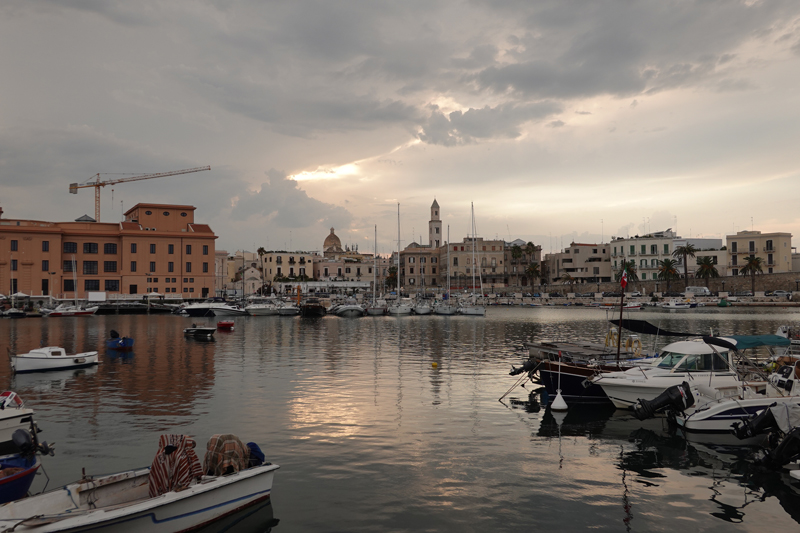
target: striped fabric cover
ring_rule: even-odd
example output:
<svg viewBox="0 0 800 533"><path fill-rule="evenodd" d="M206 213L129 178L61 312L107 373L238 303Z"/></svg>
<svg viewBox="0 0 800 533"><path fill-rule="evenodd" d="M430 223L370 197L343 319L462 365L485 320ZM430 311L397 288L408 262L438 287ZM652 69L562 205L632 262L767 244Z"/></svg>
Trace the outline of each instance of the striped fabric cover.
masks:
<svg viewBox="0 0 800 533"><path fill-rule="evenodd" d="M241 440L236 436L232 434L218 434L213 436L208 440L207 449L204 460L203 469L206 474L216 476L237 472L248 468L249 456L249 448L243 444Z"/></svg>
<svg viewBox="0 0 800 533"><path fill-rule="evenodd" d="M184 435L161 435L159 441L159 448L151 467L149 478L149 495L153 497L172 491L182 490L190 485L193 479L201 477L203 472L198 458L194 449L196 444L193 439ZM168 445L175 448L170 454L166 453Z"/></svg>

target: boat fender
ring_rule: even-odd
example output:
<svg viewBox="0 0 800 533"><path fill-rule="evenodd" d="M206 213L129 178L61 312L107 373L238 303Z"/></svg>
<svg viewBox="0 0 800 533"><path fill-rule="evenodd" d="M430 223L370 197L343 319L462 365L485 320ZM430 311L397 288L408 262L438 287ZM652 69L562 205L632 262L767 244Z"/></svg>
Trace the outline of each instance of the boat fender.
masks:
<svg viewBox="0 0 800 533"><path fill-rule="evenodd" d="M635 355L640 355L642 350L642 344L640 339L636 338L637 339L628 338L625 345L626 351L634 351Z"/></svg>
<svg viewBox="0 0 800 533"><path fill-rule="evenodd" d="M86 359L84 358L76 358L72 361L77 364L81 364L86 362Z"/></svg>
<svg viewBox="0 0 800 533"><path fill-rule="evenodd" d="M608 332L605 338L605 346L608 347L612 346L616 347L618 344L618 338L616 332L613 330Z"/></svg>

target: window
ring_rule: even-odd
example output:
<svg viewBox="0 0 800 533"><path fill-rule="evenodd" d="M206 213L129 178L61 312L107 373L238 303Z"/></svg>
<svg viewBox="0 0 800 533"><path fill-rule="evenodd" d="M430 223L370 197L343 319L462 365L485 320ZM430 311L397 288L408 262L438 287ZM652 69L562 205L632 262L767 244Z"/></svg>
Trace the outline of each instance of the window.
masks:
<svg viewBox="0 0 800 533"><path fill-rule="evenodd" d="M414 267L409 267L409 274L414 274ZM349 269L348 270L349 272Z"/></svg>
<svg viewBox="0 0 800 533"><path fill-rule="evenodd" d="M83 261L83 274L95 275L98 274L98 261Z"/></svg>
<svg viewBox="0 0 800 533"><path fill-rule="evenodd" d="M753 241L749 241L749 251L751 252L755 252L755 242Z"/></svg>
<svg viewBox="0 0 800 533"><path fill-rule="evenodd" d="M154 262L150 262L150 267L149 272L151 272L151 273L156 271L156 263Z"/></svg>
<svg viewBox="0 0 800 533"><path fill-rule="evenodd" d="M737 276L739 274L739 270L737 269L732 269L732 274L733 276Z"/></svg>
<svg viewBox="0 0 800 533"><path fill-rule="evenodd" d="M134 284L129 286L129 294L131 294L133 295L138 293L138 286Z"/></svg>
<svg viewBox="0 0 800 533"><path fill-rule="evenodd" d="M186 266L185 270L187 273L191 272L191 262L186 262Z"/></svg>
<svg viewBox="0 0 800 533"><path fill-rule="evenodd" d="M458 258L456 257L454 258L453 259L453 266L458 266Z"/></svg>
<svg viewBox="0 0 800 533"><path fill-rule="evenodd" d="M130 271L132 272L136 272L137 270L137 262L135 261L131 261L130 266Z"/></svg>
<svg viewBox="0 0 800 533"><path fill-rule="evenodd" d="M168 272L174 272L174 262L168 262Z"/></svg>
<svg viewBox="0 0 800 533"><path fill-rule="evenodd" d="M42 271L44 272L48 272L49 270L49 261L47 260L43 260L42 263Z"/></svg>
<svg viewBox="0 0 800 533"><path fill-rule="evenodd" d="M635 254L635 245L630 245L630 254Z"/></svg>
<svg viewBox="0 0 800 533"><path fill-rule="evenodd" d="M117 254L117 245L114 243L105 243L104 246L104 254Z"/></svg>
<svg viewBox="0 0 800 533"><path fill-rule="evenodd" d="M203 270L203 273L208 273L208 264L207 262L203 262L202 266ZM305 269L300 269L303 270Z"/></svg>
<svg viewBox="0 0 800 533"><path fill-rule="evenodd" d="M12 259L11 262L11 270L13 271L17 271L18 267L18 263L16 259Z"/></svg>
<svg viewBox="0 0 800 533"><path fill-rule="evenodd" d="M45 252L49 252L49 241L42 241L42 251Z"/></svg>
<svg viewBox="0 0 800 533"><path fill-rule="evenodd" d="M137 253L137 243L131 243L130 248L131 253Z"/></svg>
<svg viewBox="0 0 800 533"><path fill-rule="evenodd" d="M189 278L189 283L194 283L194 278Z"/></svg>
<svg viewBox="0 0 800 533"><path fill-rule="evenodd" d="M106 273L113 272L117 272L117 262L115 261L104 261L104 272L108 272Z"/></svg>
<svg viewBox="0 0 800 533"><path fill-rule="evenodd" d="M188 278L183 278L183 283L188 283Z"/></svg>
<svg viewBox="0 0 800 533"><path fill-rule="evenodd" d="M168 247L168 254L174 254L174 246L173 244L169 244Z"/></svg>
<svg viewBox="0 0 800 533"><path fill-rule="evenodd" d="M170 213L168 211L164 211L163 214L165 216L169 216Z"/></svg>
<svg viewBox="0 0 800 533"><path fill-rule="evenodd" d="M10 245L11 243L11 251L18 251L18 241L16 240L11 240Z"/></svg>
<svg viewBox="0 0 800 533"><path fill-rule="evenodd" d="M203 245L203 255L208 255L209 251L209 249L208 245Z"/></svg>
<svg viewBox="0 0 800 533"><path fill-rule="evenodd" d="M186 217L187 215L187 213L185 212L181 212L180 215L182 217Z"/></svg>
<svg viewBox="0 0 800 533"><path fill-rule="evenodd" d="M665 254L669 254L669 244L664 244L663 247L663 253Z"/></svg>
<svg viewBox="0 0 800 533"><path fill-rule="evenodd" d="M83 244L83 253L88 254L97 254L98 252L98 245L99 244L95 243L88 242Z"/></svg>
<svg viewBox="0 0 800 533"><path fill-rule="evenodd" d="M738 243L734 241L734 242L731 243L731 252L733 253L737 253L738 251Z"/></svg>
<svg viewBox="0 0 800 533"><path fill-rule="evenodd" d="M186 255L191 255L192 251L192 246L190 245L186 245Z"/></svg>
<svg viewBox="0 0 800 533"><path fill-rule="evenodd" d="M437 273L436 271L436 267L432 267L432 274L436 274Z"/></svg>
<svg viewBox="0 0 800 533"><path fill-rule="evenodd" d="M119 280L105 280L105 291L115 292L119 292Z"/></svg>
<svg viewBox="0 0 800 533"><path fill-rule="evenodd" d="M84 290L89 291L99 291L100 289L100 280L90 280L86 279L88 280L84 280Z"/></svg>
<svg viewBox="0 0 800 533"><path fill-rule="evenodd" d="M74 280L70 279L65 279L64 282L64 292L71 292L75 291L75 289Z"/></svg>
<svg viewBox="0 0 800 533"><path fill-rule="evenodd" d="M652 255L656 255L657 253L657 245L653 244L650 248L650 252Z"/></svg>
<svg viewBox="0 0 800 533"><path fill-rule="evenodd" d="M767 239L765 249L766 247L766 251L772 251L773 249L773 242L772 240L768 240Z"/></svg>
<svg viewBox="0 0 800 533"><path fill-rule="evenodd" d="M642 254L646 253L646 245L642 244L641 246L640 244L640 251Z"/></svg>
<svg viewBox="0 0 800 533"><path fill-rule="evenodd" d="M156 252L156 244L150 244L150 252L151 254L155 254Z"/></svg>
<svg viewBox="0 0 800 533"><path fill-rule="evenodd" d="M575 249L574 252L574 254L578 254L580 251L580 249Z"/></svg>
<svg viewBox="0 0 800 533"><path fill-rule="evenodd" d="M63 245L63 249L64 253L77 253L77 243L73 242L64 242Z"/></svg>
<svg viewBox="0 0 800 533"><path fill-rule="evenodd" d="M75 268L75 263L71 260L64 260L63 263L63 271L66 272L73 272Z"/></svg>
<svg viewBox="0 0 800 533"><path fill-rule="evenodd" d="M352 272L351 271L350 267L346 267L344 272L348 274Z"/></svg>
<svg viewBox="0 0 800 533"><path fill-rule="evenodd" d="M736 266L738 263L738 256L734 255L731 257L731 261L732 265Z"/></svg>

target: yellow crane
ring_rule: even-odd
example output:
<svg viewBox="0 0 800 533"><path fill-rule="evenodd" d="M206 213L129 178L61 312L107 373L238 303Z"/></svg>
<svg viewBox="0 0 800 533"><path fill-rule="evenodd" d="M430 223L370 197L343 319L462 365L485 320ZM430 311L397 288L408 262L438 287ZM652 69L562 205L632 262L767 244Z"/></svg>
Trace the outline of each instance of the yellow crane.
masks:
<svg viewBox="0 0 800 533"><path fill-rule="evenodd" d="M84 184L72 183L69 186L69 192L77 195L78 189L91 187L95 187L95 218L96 222L100 222L100 188L110 185L127 182L158 178L170 176L211 170L211 166L206 166L188 169L136 176L102 181L100 179L101 174L98 173L89 180L96 180Z"/></svg>

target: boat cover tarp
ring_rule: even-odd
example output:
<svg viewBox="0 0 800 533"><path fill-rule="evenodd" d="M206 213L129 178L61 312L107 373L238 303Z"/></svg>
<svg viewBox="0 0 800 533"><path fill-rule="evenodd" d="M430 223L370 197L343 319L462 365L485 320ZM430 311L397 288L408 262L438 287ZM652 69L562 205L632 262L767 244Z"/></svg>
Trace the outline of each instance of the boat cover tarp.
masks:
<svg viewBox="0 0 800 533"><path fill-rule="evenodd" d="M791 404L784 403L770 406L770 410L780 430L785 433L789 433L793 429L800 426L800 405L795 403Z"/></svg>
<svg viewBox="0 0 800 533"><path fill-rule="evenodd" d="M216 476L224 475L237 472L248 468L250 449L242 443L238 437L232 434L219 434L211 436L207 444L207 449L204 460L203 469L207 475Z"/></svg>
<svg viewBox="0 0 800 533"><path fill-rule="evenodd" d="M662 336L673 336L684 337L701 336L701 334L680 332L674 332L662 329L644 320L632 319L624 319L622 320L609 320L613 325L621 327L635 333Z"/></svg>
<svg viewBox="0 0 800 533"><path fill-rule="evenodd" d="M725 335L726 338L730 338L736 340L736 348L740 350L762 346L779 346L781 347L790 346L791 342L789 339L781 336L768 334L769 335Z"/></svg>
<svg viewBox="0 0 800 533"><path fill-rule="evenodd" d="M151 466L149 478L149 495L153 497L172 491L180 490L189 486L193 479L202 477L203 472L200 462L194 450L196 444L194 440L184 435L167 434L160 436L158 451Z"/></svg>

